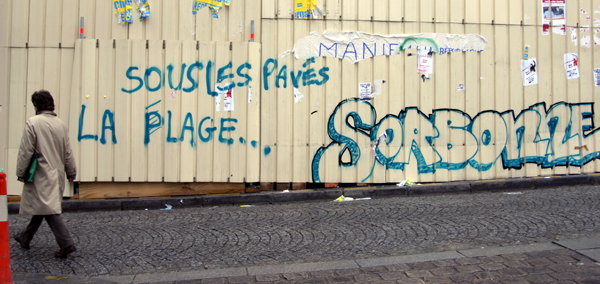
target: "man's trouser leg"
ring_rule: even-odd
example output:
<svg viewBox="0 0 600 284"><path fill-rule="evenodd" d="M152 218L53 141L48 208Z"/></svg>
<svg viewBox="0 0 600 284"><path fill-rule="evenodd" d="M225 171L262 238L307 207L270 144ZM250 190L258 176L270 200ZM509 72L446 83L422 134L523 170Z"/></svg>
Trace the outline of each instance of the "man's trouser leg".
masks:
<svg viewBox="0 0 600 284"><path fill-rule="evenodd" d="M61 214L57 214L53 215L48 215L44 216L53 233L55 237L56 241L61 249L66 248L74 244L74 242L66 226L66 225L62 219Z"/></svg>
<svg viewBox="0 0 600 284"><path fill-rule="evenodd" d="M28 246L30 243L41 224L44 219L44 215L33 215L30 222L26 228L20 234L20 239L22 244Z"/></svg>

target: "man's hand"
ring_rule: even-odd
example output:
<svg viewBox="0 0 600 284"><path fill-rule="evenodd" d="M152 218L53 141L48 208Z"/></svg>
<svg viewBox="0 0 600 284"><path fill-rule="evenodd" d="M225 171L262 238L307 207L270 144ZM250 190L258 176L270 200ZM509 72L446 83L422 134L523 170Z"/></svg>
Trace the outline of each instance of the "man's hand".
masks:
<svg viewBox="0 0 600 284"><path fill-rule="evenodd" d="M73 183L74 179L72 178L68 178L69 182L72 183Z"/></svg>
<svg viewBox="0 0 600 284"><path fill-rule="evenodd" d="M21 177L18 177L18 181L19 181L24 183L25 181L25 179Z"/></svg>

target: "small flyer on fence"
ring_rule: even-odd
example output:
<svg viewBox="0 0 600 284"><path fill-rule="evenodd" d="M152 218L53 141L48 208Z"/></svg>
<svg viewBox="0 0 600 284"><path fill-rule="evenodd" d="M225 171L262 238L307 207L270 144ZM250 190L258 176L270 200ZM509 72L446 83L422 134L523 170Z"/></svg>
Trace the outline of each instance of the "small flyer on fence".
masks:
<svg viewBox="0 0 600 284"><path fill-rule="evenodd" d="M550 28L552 28L554 33L564 35L566 35L566 0L542 0L542 35L549 35L550 31Z"/></svg>
<svg viewBox="0 0 600 284"><path fill-rule="evenodd" d="M527 86L534 85L538 84L537 66L537 62L535 58L531 58L533 59L528 59L522 60L522 70L523 86Z"/></svg>
<svg viewBox="0 0 600 284"><path fill-rule="evenodd" d="M574 53L568 53L564 55L565 68L567 77L567 79L575 79L580 77L578 65L578 55Z"/></svg>
<svg viewBox="0 0 600 284"><path fill-rule="evenodd" d="M372 85L369 81L368 83L359 83L359 98L362 100L369 100L373 97L371 97L372 91Z"/></svg>
<svg viewBox="0 0 600 284"><path fill-rule="evenodd" d="M596 87L600 87L600 68L595 68L594 70L593 68L594 79L595 85Z"/></svg>

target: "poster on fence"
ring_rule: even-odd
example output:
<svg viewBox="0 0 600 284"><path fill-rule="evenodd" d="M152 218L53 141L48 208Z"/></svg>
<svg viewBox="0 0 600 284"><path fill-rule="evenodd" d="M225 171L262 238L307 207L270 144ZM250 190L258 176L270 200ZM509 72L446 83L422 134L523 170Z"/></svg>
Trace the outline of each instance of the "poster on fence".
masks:
<svg viewBox="0 0 600 284"><path fill-rule="evenodd" d="M522 60L522 68L523 86L527 86L534 85L538 84L537 66L537 62L535 58L531 58L533 59L528 59Z"/></svg>
<svg viewBox="0 0 600 284"><path fill-rule="evenodd" d="M564 55L565 68L567 77L567 79L575 79L580 77L578 65L578 55L574 53L568 53Z"/></svg>
<svg viewBox="0 0 600 284"><path fill-rule="evenodd" d="M595 85L596 87L600 87L600 68L595 68L594 70L593 68L594 79Z"/></svg>
<svg viewBox="0 0 600 284"><path fill-rule="evenodd" d="M566 35L566 0L542 0L542 34L547 36L550 32L550 28L552 27L554 33L564 35Z"/></svg>

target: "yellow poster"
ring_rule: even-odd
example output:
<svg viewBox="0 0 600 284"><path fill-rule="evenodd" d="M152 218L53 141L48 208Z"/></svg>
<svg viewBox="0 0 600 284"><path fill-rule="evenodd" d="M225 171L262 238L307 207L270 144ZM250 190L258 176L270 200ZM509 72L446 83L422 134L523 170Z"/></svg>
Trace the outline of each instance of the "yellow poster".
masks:
<svg viewBox="0 0 600 284"><path fill-rule="evenodd" d="M320 13L323 14L321 10L319 9L317 4L317 0L295 0L295 18L305 19L309 19L310 15L312 15L314 19L316 16L315 10L316 10Z"/></svg>

